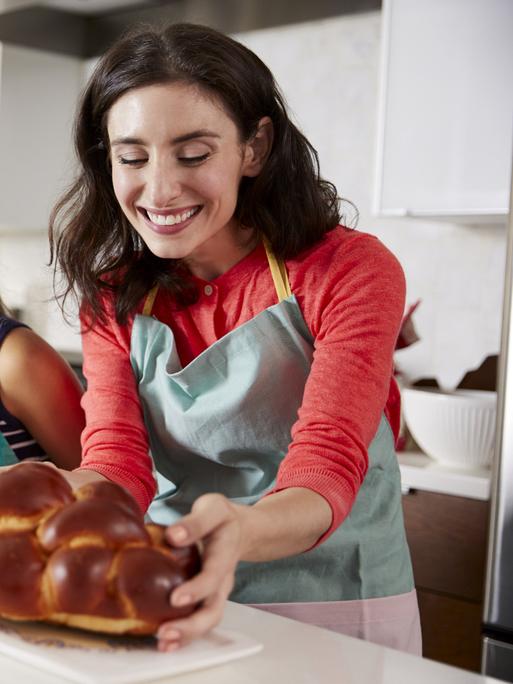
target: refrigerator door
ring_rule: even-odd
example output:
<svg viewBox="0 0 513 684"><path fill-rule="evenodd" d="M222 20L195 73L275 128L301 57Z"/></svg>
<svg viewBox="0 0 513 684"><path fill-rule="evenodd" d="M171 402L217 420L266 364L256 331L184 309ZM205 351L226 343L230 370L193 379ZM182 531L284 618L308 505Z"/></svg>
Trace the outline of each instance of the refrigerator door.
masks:
<svg viewBox="0 0 513 684"><path fill-rule="evenodd" d="M483 643L483 661L482 666L483 672L492 677L503 680L513 682L513 646L485 636Z"/></svg>
<svg viewBox="0 0 513 684"><path fill-rule="evenodd" d="M510 310L507 316L508 339L501 349L501 360L503 367L499 369L499 379L497 429L494 487L492 496L493 506L491 522L484 621L486 627L510 634L513 644L513 498L511 494L513 490L513 329L510 329L513 323L513 316ZM512 300L511 293L512 283L509 279L507 299Z"/></svg>
<svg viewBox="0 0 513 684"><path fill-rule="evenodd" d="M513 400L513 185L510 202L501 348L499 360L496 440L492 497L492 510L488 554L484 617L484 631L486 635L483 642L483 672L513 681L513 495Z"/></svg>

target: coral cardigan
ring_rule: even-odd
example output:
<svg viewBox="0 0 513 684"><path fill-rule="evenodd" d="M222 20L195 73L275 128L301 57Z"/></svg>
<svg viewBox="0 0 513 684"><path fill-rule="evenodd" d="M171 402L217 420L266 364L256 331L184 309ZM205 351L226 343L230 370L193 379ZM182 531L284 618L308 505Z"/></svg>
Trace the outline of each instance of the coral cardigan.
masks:
<svg viewBox="0 0 513 684"><path fill-rule="evenodd" d="M286 263L290 284L314 340L314 356L297 421L292 428L289 449L279 468L274 492L290 487L308 487L325 497L333 511L332 525L323 539L341 523L350 510L368 466L367 450L384 411L397 438L400 403L398 389L393 378L393 354L404 309L405 285L403 272L396 258L373 236L339 226L326 235L323 240ZM91 330L83 334L84 372L89 387L82 400L88 423L83 434L83 468L92 469L127 488L145 511L149 505L156 489L140 401L130 362L130 339L133 317L124 325L119 325L114 318L112 301L107 295L103 301L107 314L107 324L96 323ZM222 336L278 302L263 245L259 246L225 273L209 282L195 278L200 294L198 302L186 307L177 307L168 293L160 290L151 313L172 329L183 366Z"/></svg>

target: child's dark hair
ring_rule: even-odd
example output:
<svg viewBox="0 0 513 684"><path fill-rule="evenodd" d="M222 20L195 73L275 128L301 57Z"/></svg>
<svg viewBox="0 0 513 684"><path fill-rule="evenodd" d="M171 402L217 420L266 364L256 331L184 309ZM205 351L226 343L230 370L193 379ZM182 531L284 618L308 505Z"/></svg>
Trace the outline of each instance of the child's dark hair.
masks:
<svg viewBox="0 0 513 684"><path fill-rule="evenodd" d="M72 292L80 296L93 317L103 317L100 301L101 290L108 288L116 290L116 319L122 324L155 282L174 293L179 301L186 302L190 292L181 272L180 262L158 258L149 251L122 212L114 195L108 163L109 145L106 129L107 114L117 99L129 90L150 85L179 82L193 85L218 99L239 130L241 142L250 139L262 117L271 117L274 131L273 145L265 166L256 178L242 178L235 215L241 225L254 228L268 240L277 258L290 258L317 241L340 221L339 202L335 187L320 178L316 151L288 117L284 101L270 71L254 53L233 39L208 27L191 24L173 24L162 30L143 27L129 33L110 48L99 62L84 93L75 122L75 147L82 167L78 178L54 208L50 221L51 261L62 270L66 282L63 299Z"/></svg>

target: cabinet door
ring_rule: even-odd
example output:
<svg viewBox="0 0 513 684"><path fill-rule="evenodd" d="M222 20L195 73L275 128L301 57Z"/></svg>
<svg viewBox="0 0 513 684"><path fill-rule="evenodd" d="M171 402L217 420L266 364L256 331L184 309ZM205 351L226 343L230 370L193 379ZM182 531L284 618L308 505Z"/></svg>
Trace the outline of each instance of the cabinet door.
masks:
<svg viewBox="0 0 513 684"><path fill-rule="evenodd" d="M509 0L383 0L383 45L376 180L374 208L377 214L443 217L455 219L486 220L495 217L504 219L508 211L513 139L513 3Z"/></svg>
<svg viewBox="0 0 513 684"><path fill-rule="evenodd" d="M481 647L481 631L482 605L433 592L417 590L421 623L424 657L458 667L478 672L480 667Z"/></svg>
<svg viewBox="0 0 513 684"><path fill-rule="evenodd" d="M489 509L489 502L423 491L414 491L402 497L406 532L411 554L418 599L423 639L423 655L428 658L478 672L480 660L480 637Z"/></svg>
<svg viewBox="0 0 513 684"><path fill-rule="evenodd" d="M50 210L54 202L71 180L74 173L71 136L72 123L80 88L81 60L74 58L40 51L1 44L0 49L1 74L0 81L0 229L17 229L46 230Z"/></svg>
<svg viewBox="0 0 513 684"><path fill-rule="evenodd" d="M402 497L406 532L412 559L416 587L458 597L470 601L481 602L483 595L489 511L489 503L468 498L421 491L415 491Z"/></svg>

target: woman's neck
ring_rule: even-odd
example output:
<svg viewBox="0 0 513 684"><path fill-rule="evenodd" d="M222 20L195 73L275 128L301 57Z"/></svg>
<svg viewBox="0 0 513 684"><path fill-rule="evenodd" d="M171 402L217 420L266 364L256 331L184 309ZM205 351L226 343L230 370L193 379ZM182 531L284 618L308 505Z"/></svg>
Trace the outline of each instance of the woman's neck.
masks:
<svg viewBox="0 0 513 684"><path fill-rule="evenodd" d="M259 241L254 229L242 228L238 224L234 226L228 226L214 236L203 245L192 255L184 260L193 275L204 280L211 281L226 272L251 252Z"/></svg>

